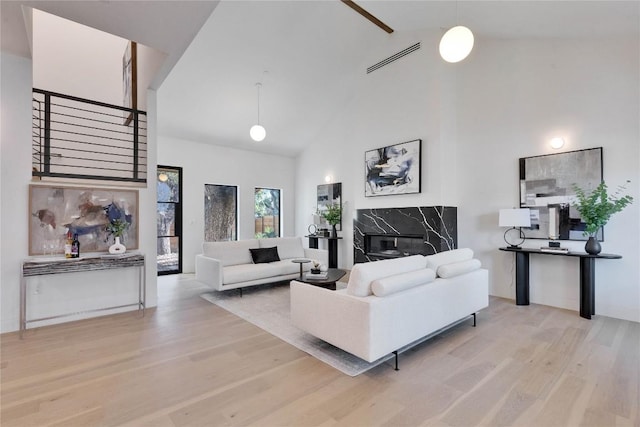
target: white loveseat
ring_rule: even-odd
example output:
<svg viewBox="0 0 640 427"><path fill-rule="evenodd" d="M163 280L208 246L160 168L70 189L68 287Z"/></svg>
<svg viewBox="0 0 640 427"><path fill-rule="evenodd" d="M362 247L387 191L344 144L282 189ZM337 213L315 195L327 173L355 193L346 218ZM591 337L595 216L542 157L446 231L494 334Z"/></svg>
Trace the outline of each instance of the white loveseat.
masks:
<svg viewBox="0 0 640 427"><path fill-rule="evenodd" d="M488 271L482 268L470 249L459 249L428 256L418 255L402 258L357 264L352 268L347 288L333 291L295 281L291 281L291 320L295 326L370 363L403 347L471 315L482 309L488 306Z"/></svg>
<svg viewBox="0 0 640 427"><path fill-rule="evenodd" d="M287 238L252 239L248 240L216 242L203 242L203 253L196 255L195 270L197 280L216 290L220 291L292 279L299 277L300 265L291 261L292 259L303 258L317 260L324 264L328 264L328 251L322 249L304 248L300 237ZM269 248L276 247L280 261L265 263L254 264L250 249ZM304 271L308 271L311 266L309 262L303 265Z"/></svg>

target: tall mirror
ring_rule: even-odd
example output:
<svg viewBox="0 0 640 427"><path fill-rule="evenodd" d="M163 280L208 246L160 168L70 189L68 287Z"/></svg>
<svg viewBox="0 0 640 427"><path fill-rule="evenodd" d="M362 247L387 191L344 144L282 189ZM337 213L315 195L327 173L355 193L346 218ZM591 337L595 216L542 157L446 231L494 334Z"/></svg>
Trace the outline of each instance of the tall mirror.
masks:
<svg viewBox="0 0 640 427"><path fill-rule="evenodd" d="M341 183L333 183L331 184L322 184L317 186L317 211L319 214L324 211L332 204L337 204L342 208L341 199ZM325 219L320 214L319 219L318 228L324 228L331 229L331 227ZM336 226L336 230L341 231L341 220Z"/></svg>

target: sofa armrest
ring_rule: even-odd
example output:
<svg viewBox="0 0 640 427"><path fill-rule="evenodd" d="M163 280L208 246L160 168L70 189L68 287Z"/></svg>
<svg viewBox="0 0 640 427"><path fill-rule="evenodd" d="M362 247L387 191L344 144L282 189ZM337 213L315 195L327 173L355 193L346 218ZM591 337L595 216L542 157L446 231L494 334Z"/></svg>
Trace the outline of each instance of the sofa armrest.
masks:
<svg viewBox="0 0 640 427"><path fill-rule="evenodd" d="M290 284L291 312L291 321L293 325L302 330L361 358L370 361L369 357L371 341L371 330L370 307L371 297L360 298L351 296L342 291L334 291L292 280Z"/></svg>
<svg viewBox="0 0 640 427"><path fill-rule="evenodd" d="M328 250L323 249L309 248L304 248L305 256L307 258L316 260L320 261L321 264L328 265Z"/></svg>
<svg viewBox="0 0 640 427"><path fill-rule="evenodd" d="M221 261L201 254L196 255L195 272L196 280L216 290L222 290L223 280L223 266Z"/></svg>

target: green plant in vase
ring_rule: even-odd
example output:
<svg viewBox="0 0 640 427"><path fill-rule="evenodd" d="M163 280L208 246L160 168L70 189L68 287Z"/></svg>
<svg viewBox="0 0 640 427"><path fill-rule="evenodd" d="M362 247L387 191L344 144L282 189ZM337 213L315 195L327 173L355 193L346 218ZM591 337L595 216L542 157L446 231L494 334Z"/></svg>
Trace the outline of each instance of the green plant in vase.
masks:
<svg viewBox="0 0 640 427"><path fill-rule="evenodd" d="M114 254L121 254L126 252L126 247L120 242L120 238L121 238L128 227L129 223L120 219L111 220L106 226L105 230L108 234L114 236L115 243L109 247L109 253Z"/></svg>
<svg viewBox="0 0 640 427"><path fill-rule="evenodd" d="M603 180L597 188L588 193L574 183L572 187L576 194L576 198L573 204L580 214L582 220L586 225L585 230L583 234L589 238L585 246L585 251L590 254L598 254L601 250L600 244L595 237L599 229L607 223L613 214L619 212L632 203L633 197L621 194L626 189L626 185L631 181L627 181L625 184L618 187L614 193L609 196L607 184Z"/></svg>
<svg viewBox="0 0 640 427"><path fill-rule="evenodd" d="M336 203L331 204L326 206L325 210L319 212L319 215L323 217L332 227L332 237L337 237L336 225L340 223L341 219L342 210L340 204Z"/></svg>

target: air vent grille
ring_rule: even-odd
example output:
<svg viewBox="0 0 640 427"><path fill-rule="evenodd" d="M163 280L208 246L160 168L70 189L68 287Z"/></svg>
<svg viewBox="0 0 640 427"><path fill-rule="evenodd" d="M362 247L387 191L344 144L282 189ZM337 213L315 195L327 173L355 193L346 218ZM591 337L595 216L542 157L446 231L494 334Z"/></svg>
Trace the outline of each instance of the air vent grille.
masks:
<svg viewBox="0 0 640 427"><path fill-rule="evenodd" d="M421 47L421 43L419 42L387 58L367 68L367 74L368 74L397 60L413 52L417 51Z"/></svg>

